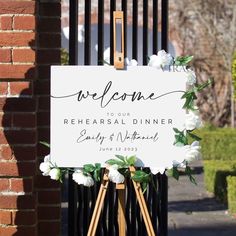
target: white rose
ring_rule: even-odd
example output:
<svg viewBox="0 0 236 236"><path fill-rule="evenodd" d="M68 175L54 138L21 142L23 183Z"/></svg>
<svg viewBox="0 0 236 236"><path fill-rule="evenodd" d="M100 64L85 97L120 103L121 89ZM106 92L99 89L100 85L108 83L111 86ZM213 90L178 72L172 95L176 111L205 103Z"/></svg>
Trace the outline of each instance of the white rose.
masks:
<svg viewBox="0 0 236 236"><path fill-rule="evenodd" d="M126 57L124 60L125 64L125 66L137 66L138 64L138 62L134 59L130 60Z"/></svg>
<svg viewBox="0 0 236 236"><path fill-rule="evenodd" d="M50 155L48 155L44 157L44 162L50 162Z"/></svg>
<svg viewBox="0 0 236 236"><path fill-rule="evenodd" d="M94 185L94 181L92 177L90 176L85 176L82 171L78 169L78 170L75 171L72 176L73 179L77 184L82 185L89 187L93 186Z"/></svg>
<svg viewBox="0 0 236 236"><path fill-rule="evenodd" d="M148 66L153 67L159 69L160 69L162 64L161 63L161 58L156 55L152 55L151 57L150 55Z"/></svg>
<svg viewBox="0 0 236 236"><path fill-rule="evenodd" d="M185 160L190 161L197 160L201 158L200 148L201 148L198 141L194 141L191 145L186 145L185 147L186 149L186 153Z"/></svg>
<svg viewBox="0 0 236 236"><path fill-rule="evenodd" d="M159 69L165 67L165 66L169 66L173 64L173 60L172 56L168 53L167 53L163 50L160 51L159 50L157 55L152 55L150 58L148 65L149 66Z"/></svg>
<svg viewBox="0 0 236 236"><path fill-rule="evenodd" d="M50 170L49 175L51 179L55 180L59 180L61 175L60 169L58 168L54 168Z"/></svg>
<svg viewBox="0 0 236 236"><path fill-rule="evenodd" d="M189 111L186 115L185 118L185 125L184 125L187 130L193 130L197 128L200 128L202 126L202 122L199 115L198 116L198 112Z"/></svg>
<svg viewBox="0 0 236 236"><path fill-rule="evenodd" d="M39 169L43 172L41 173L45 176L48 176L51 169L51 165L50 162L46 161L47 162L42 162L39 167Z"/></svg>
<svg viewBox="0 0 236 236"><path fill-rule="evenodd" d="M154 168L150 167L150 169L151 173L155 175L159 173L162 174L166 173L165 172L166 167L165 169L165 167L160 167Z"/></svg>
<svg viewBox="0 0 236 236"><path fill-rule="evenodd" d="M169 66L173 64L173 60L172 56L168 53L167 54L164 50L160 50L157 55L161 60L161 64L164 68L164 66Z"/></svg>
<svg viewBox="0 0 236 236"><path fill-rule="evenodd" d="M187 73L187 84L190 85L194 85L196 82L196 75L194 71L190 70L189 70L185 73Z"/></svg>
<svg viewBox="0 0 236 236"><path fill-rule="evenodd" d="M108 166L109 171L108 176L109 180L117 184L122 183L123 183L125 179L123 175L119 173L118 168L118 166L117 165L113 165L109 167Z"/></svg>

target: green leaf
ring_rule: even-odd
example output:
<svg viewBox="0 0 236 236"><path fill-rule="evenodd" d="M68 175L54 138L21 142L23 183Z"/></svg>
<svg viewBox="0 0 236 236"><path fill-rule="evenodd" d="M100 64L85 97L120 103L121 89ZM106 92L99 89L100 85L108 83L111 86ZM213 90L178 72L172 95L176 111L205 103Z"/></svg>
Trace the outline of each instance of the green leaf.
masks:
<svg viewBox="0 0 236 236"><path fill-rule="evenodd" d="M91 164L85 164L83 167L84 171L89 173L94 171L95 170L95 166L94 166Z"/></svg>
<svg viewBox="0 0 236 236"><path fill-rule="evenodd" d="M50 149L50 144L46 142L42 141L39 142L45 146L49 147Z"/></svg>
<svg viewBox="0 0 236 236"><path fill-rule="evenodd" d="M175 140L174 145L181 146L186 145L188 144L188 140L186 135L185 135L183 131L175 135Z"/></svg>
<svg viewBox="0 0 236 236"><path fill-rule="evenodd" d="M134 166L137 160L136 156L130 156L127 160L127 161L129 165L130 166Z"/></svg>
<svg viewBox="0 0 236 236"><path fill-rule="evenodd" d="M197 185L197 183L195 179L192 175L192 171L190 167L187 165L186 164L185 172L188 176L190 180L190 182L196 185Z"/></svg>
<svg viewBox="0 0 236 236"><path fill-rule="evenodd" d="M141 170L137 170L133 173L135 174L131 177L134 181L142 183L143 182L149 182L150 180L150 174L147 173Z"/></svg>
<svg viewBox="0 0 236 236"><path fill-rule="evenodd" d="M125 157L120 155L115 155L117 158L124 162L125 161Z"/></svg>
<svg viewBox="0 0 236 236"><path fill-rule="evenodd" d="M186 65L188 64L188 63L192 61L193 57L194 56L178 56L175 60L175 64L174 62L175 65L179 66L183 65L181 66Z"/></svg>
<svg viewBox="0 0 236 236"><path fill-rule="evenodd" d="M147 182L142 182L141 185L143 195L145 192L146 192L148 184Z"/></svg>
<svg viewBox="0 0 236 236"><path fill-rule="evenodd" d="M177 167L173 167L172 172L172 176L177 180L179 180L179 175L180 175L178 170Z"/></svg>
<svg viewBox="0 0 236 236"><path fill-rule="evenodd" d="M176 133L180 133L182 132L177 129L177 128L173 128L174 132Z"/></svg>
<svg viewBox="0 0 236 236"><path fill-rule="evenodd" d="M120 161L115 159L111 159L105 162L110 165L118 165L120 167L124 167L126 164L122 161Z"/></svg>
<svg viewBox="0 0 236 236"><path fill-rule="evenodd" d="M200 137L188 131L187 131L189 136L193 139L197 141L200 141L202 139Z"/></svg>
<svg viewBox="0 0 236 236"><path fill-rule="evenodd" d="M213 81L210 79L208 79L208 81L200 85L196 86L197 93L198 92L199 92L203 90L205 88L212 84Z"/></svg>

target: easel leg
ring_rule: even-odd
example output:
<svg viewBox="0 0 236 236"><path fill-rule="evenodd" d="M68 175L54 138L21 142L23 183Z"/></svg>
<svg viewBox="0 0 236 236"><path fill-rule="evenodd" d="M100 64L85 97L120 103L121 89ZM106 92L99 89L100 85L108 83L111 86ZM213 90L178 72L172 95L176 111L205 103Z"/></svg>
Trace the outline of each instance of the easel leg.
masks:
<svg viewBox="0 0 236 236"><path fill-rule="evenodd" d="M108 172L106 169L105 172L102 183L101 184L100 188L96 202L94 209L94 210L90 224L89 229L87 235L88 236L95 236L96 231L99 219L101 212L101 211L104 201L107 190L108 184L109 183L108 176Z"/></svg>
<svg viewBox="0 0 236 236"><path fill-rule="evenodd" d="M133 179L133 183L137 198L140 208L145 224L147 230L148 236L155 236L155 234L151 220L147 207L142 191L141 187L139 183L136 183ZM134 167L130 167L131 175L135 170L135 168Z"/></svg>
<svg viewBox="0 0 236 236"><path fill-rule="evenodd" d="M125 184L118 184L117 183L116 188L118 191L118 216L119 232L119 236L125 236L126 234L126 229L125 212Z"/></svg>

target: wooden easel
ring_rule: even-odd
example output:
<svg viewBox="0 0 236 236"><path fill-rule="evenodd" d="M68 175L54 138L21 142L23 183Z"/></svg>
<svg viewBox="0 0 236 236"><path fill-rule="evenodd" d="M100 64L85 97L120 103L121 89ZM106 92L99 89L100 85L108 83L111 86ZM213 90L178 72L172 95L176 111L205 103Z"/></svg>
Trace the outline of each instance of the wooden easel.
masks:
<svg viewBox="0 0 236 236"><path fill-rule="evenodd" d="M114 67L117 69L124 69L124 26L123 11L113 11L114 45ZM109 170L105 168L105 171L100 188L97 198L94 210L87 235L88 236L95 236L98 223L105 198L107 191L109 181L108 176ZM140 184L132 180L136 195L145 224L148 236L155 236L155 234L149 213L147 207L142 191ZM125 190L126 186L125 183L115 185L118 192L118 216L119 232L119 236L125 236L126 232L125 211ZM122 26L121 48L121 52L116 52L116 24L117 20L121 20ZM129 168L132 177L134 175L135 169L132 165Z"/></svg>

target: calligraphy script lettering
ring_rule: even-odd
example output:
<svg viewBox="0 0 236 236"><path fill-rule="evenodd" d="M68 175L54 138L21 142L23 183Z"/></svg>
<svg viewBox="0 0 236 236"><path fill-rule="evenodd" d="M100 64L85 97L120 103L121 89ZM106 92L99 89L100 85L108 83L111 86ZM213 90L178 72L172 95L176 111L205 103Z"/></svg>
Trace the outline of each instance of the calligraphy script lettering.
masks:
<svg viewBox="0 0 236 236"><path fill-rule="evenodd" d="M131 93L130 94L125 92L123 93L116 92L112 93L109 93L111 89L112 85L112 81L109 81L105 87L101 95L100 95L96 93L92 93L89 91L83 92L85 91L81 90L78 92L74 94L62 96L52 96L50 97L57 98L65 98L75 96L77 96L77 99L79 102L83 100L91 98L94 100L100 101L100 104L101 108L105 108L107 106L113 101L117 101L119 100L124 101L129 98L131 102L139 101L144 100L144 101L149 100L155 100L164 96L174 93L184 93L184 91L172 91L164 94L158 95L154 94L153 92L147 95L143 95L141 91L135 91Z"/></svg>

